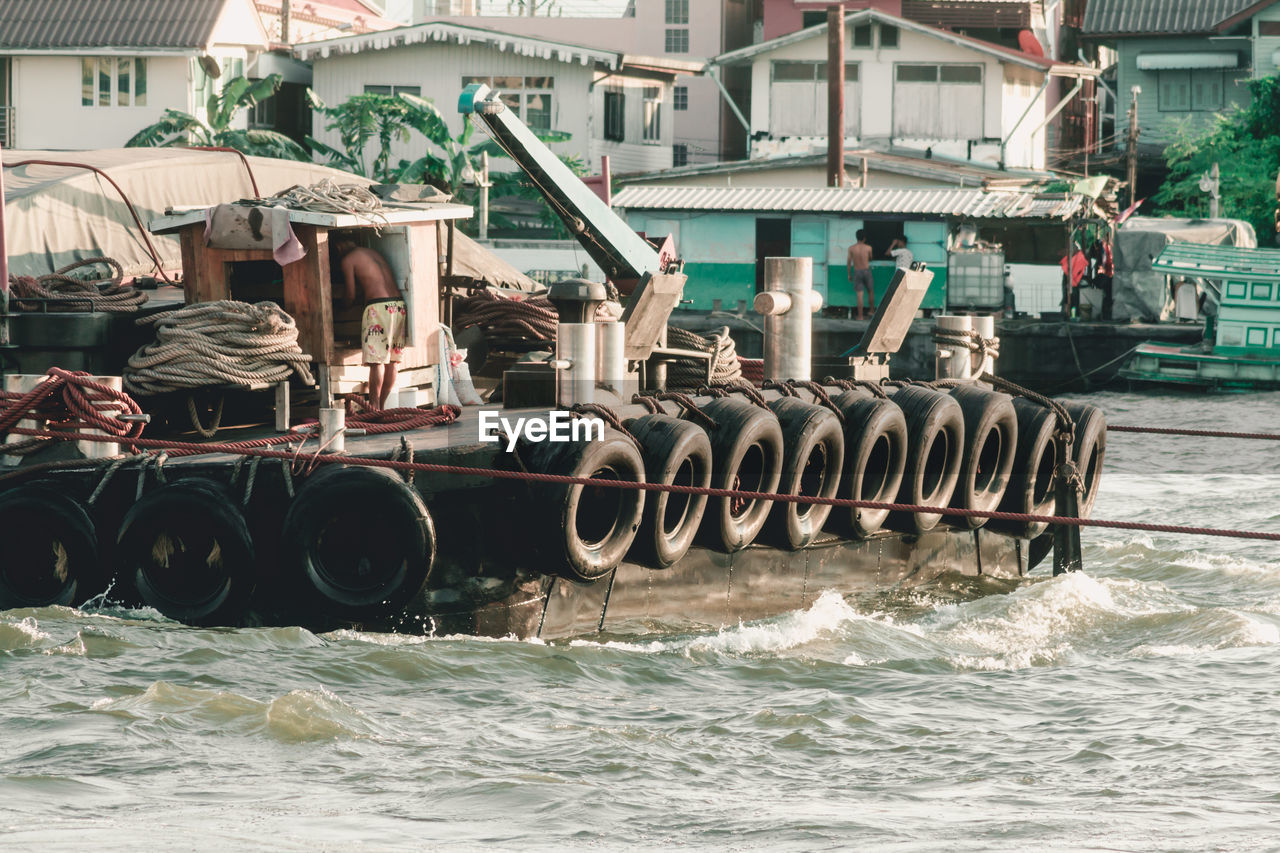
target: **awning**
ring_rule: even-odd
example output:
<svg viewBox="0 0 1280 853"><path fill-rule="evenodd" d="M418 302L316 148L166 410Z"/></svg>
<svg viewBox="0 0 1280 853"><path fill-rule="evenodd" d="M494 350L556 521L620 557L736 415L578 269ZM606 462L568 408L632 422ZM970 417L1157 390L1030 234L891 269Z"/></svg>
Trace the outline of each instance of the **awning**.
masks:
<svg viewBox="0 0 1280 853"><path fill-rule="evenodd" d="M1146 71L1180 69L1233 69L1239 67L1239 54L1234 51L1216 52L1141 53L1136 60L1138 69Z"/></svg>

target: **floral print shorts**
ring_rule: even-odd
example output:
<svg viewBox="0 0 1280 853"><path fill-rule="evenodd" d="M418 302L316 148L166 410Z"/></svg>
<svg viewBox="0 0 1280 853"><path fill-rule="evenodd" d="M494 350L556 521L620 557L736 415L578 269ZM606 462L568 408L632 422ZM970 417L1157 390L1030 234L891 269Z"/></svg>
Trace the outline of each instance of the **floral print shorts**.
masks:
<svg viewBox="0 0 1280 853"><path fill-rule="evenodd" d="M371 300L365 307L362 319L362 342L363 360L365 364L385 364L391 362L400 362L405 342L407 313L405 300L397 298Z"/></svg>

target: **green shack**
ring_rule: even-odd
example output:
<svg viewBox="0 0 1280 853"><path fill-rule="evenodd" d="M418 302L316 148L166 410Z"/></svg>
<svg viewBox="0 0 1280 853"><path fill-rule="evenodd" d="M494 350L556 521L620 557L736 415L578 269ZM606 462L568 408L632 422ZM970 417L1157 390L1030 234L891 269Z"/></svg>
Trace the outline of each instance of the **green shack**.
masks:
<svg viewBox="0 0 1280 853"><path fill-rule="evenodd" d="M1083 195L974 187L907 188L750 187L632 185L613 195L612 203L634 229L656 239L671 234L688 276L683 307L698 310L735 310L741 303L749 306L761 284L764 257L805 256L813 258L814 285L828 307L847 308L856 304L846 271L847 250L856 240L857 230L866 229L876 258L873 268L877 301L886 289L895 265L885 254L894 237L905 236L916 259L927 264L935 279L921 307L934 312L947 309L947 255L960 225L974 225L984 241L1003 244L1009 260L1040 268L1043 277L1055 282L1060 275L1057 265L1066 250L1068 229L1074 218L1093 215L1094 200Z"/></svg>

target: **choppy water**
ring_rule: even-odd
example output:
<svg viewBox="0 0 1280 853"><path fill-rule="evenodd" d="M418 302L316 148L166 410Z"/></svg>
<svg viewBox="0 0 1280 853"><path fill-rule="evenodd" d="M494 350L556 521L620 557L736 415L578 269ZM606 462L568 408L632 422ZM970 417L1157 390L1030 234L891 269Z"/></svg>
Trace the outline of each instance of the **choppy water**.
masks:
<svg viewBox="0 0 1280 853"><path fill-rule="evenodd" d="M1275 544L1085 530L1087 573L1003 585L952 577L930 589L849 599L827 594L807 610L710 634L639 624L634 634L550 644L277 629L221 631L182 628L146 612L11 611L0 615L0 847L25 850L248 849L298 850L643 848L982 850L1271 850L1280 847L1280 562ZM1112 435L1098 516L1280 531L1280 450L1274 444ZM1202 398L1102 394L1091 397L1117 422L1274 429L1280 394Z"/></svg>

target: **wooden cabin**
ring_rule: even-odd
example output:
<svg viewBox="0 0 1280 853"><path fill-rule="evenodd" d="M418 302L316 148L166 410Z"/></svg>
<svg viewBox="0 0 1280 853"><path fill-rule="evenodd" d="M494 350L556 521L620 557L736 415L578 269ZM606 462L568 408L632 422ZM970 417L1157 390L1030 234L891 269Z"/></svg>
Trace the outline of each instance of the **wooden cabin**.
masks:
<svg viewBox="0 0 1280 853"><path fill-rule="evenodd" d="M434 369L439 360L442 264L446 262L454 220L472 216L471 207L449 203L425 203L410 209L386 209L376 223L357 215L230 204L172 212L151 221L151 232L181 234L184 297L187 305L230 299L244 302L275 301L297 321L300 348L312 358L323 405L329 405L334 395L356 391L366 382L368 372L362 361L360 333L360 304L335 313L330 246L341 236L351 237L357 244L378 250L388 262L407 304L408 338L395 389L434 389ZM302 258L282 266L274 259L275 231L290 228L305 253Z"/></svg>

